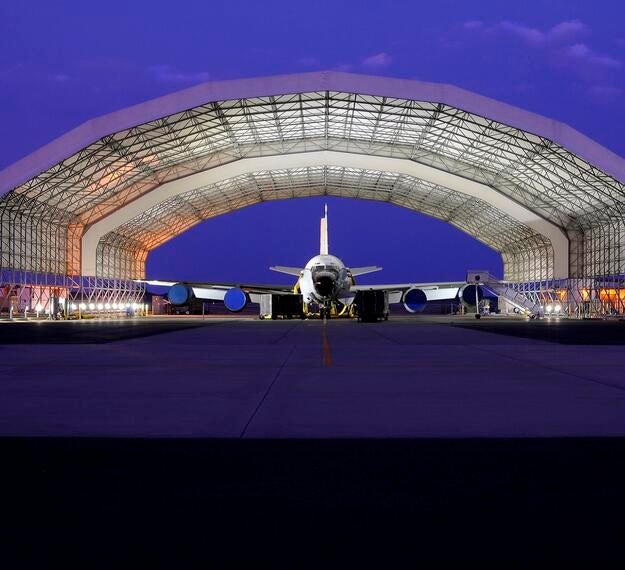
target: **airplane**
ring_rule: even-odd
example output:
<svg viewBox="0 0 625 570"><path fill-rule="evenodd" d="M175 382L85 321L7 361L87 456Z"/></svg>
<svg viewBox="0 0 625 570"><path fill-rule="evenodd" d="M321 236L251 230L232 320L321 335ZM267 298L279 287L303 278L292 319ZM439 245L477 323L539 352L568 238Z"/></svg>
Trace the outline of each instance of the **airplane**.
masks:
<svg viewBox="0 0 625 570"><path fill-rule="evenodd" d="M294 286L233 283L142 280L143 284L169 286L167 297L172 305L187 305L192 299L207 300L221 300L230 312L240 312L250 302L260 302L263 295L272 294L282 295L295 293L301 295L303 307L303 315L327 318L337 315L353 315L354 302L360 291L382 291L386 293L389 304L402 303L409 313L423 312L428 301L459 298L467 307L476 299L466 290L467 282L389 284L385 285L357 285L355 277L383 270L380 266L347 267L341 259L329 253L328 228L328 209L326 203L320 223L320 247L319 254L311 258L304 267L270 266L272 271L294 276L297 280ZM482 295L476 287L474 295Z"/></svg>

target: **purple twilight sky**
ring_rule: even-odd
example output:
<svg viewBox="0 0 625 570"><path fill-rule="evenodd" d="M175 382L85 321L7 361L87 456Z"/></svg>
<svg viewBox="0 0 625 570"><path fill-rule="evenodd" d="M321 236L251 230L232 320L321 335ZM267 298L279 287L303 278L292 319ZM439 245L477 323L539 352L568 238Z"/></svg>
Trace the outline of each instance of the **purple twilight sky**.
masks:
<svg viewBox="0 0 625 570"><path fill-rule="evenodd" d="M0 169L89 118L208 80L330 69L450 83L564 122L625 157L625 27L625 5L622 0L596 1L569 0L505 3L498 0L421 2L333 1L286 2L282 1L117 1L97 2L33 0L0 4ZM271 264L300 265L316 253L323 198L261 204L205 222L155 250L148 259L148 276L159 278L288 282L266 268ZM331 252L343 257L348 265L382 264L386 270L367 278L371 282L389 282L462 279L467 268L483 268L501 274L500 255L443 222L387 204L329 198Z"/></svg>

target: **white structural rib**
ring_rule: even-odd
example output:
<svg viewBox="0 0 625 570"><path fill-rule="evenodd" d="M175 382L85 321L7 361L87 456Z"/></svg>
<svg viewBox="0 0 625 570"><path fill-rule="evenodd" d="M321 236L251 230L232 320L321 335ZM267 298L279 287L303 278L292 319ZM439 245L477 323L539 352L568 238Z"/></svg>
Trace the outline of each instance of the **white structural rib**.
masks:
<svg viewBox="0 0 625 570"><path fill-rule="evenodd" d="M385 171L415 177L485 201L550 240L554 253L554 278L568 278L569 240L561 228L489 186L421 163L399 158L375 156L334 151L318 151L314 152L245 158L164 184L154 190L127 204L91 226L82 237L82 275L96 275L96 251L99 240L105 235L161 202L194 189L234 177L255 172L280 169L331 166Z"/></svg>

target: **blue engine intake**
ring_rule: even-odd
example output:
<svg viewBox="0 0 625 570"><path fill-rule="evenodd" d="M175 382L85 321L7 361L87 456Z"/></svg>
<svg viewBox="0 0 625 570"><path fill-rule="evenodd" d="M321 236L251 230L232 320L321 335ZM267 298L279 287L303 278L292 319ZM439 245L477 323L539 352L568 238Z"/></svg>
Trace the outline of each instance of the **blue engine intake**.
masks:
<svg viewBox="0 0 625 570"><path fill-rule="evenodd" d="M176 305L184 305L188 303L193 297L193 292L191 288L186 285L182 283L177 283L170 287L167 296L171 304Z"/></svg>
<svg viewBox="0 0 625 570"><path fill-rule="evenodd" d="M230 288L226 293L224 297L224 303L227 309L232 312L238 312L242 310L246 305L248 301L248 295L242 290L238 288Z"/></svg>
<svg viewBox="0 0 625 570"><path fill-rule="evenodd" d="M426 294L423 290L416 288L411 288L405 292L402 300L405 308L408 312L413 313L417 313L423 311L427 303L427 298Z"/></svg>
<svg viewBox="0 0 625 570"><path fill-rule="evenodd" d="M459 298L463 305L467 308L475 308L476 304L476 294L478 303L482 300L484 296L483 289L481 286L476 286L472 284L468 284L463 286L459 292Z"/></svg>

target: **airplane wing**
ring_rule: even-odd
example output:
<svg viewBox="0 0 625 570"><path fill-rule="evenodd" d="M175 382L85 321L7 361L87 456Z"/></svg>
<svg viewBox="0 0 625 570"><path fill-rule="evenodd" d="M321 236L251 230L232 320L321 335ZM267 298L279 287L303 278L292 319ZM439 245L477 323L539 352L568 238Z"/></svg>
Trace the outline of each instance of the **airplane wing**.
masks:
<svg viewBox="0 0 625 570"><path fill-rule="evenodd" d="M458 289L467 283L465 282L440 282L436 283L418 283L396 284L368 285L354 285L349 289L354 292L362 290L383 290L388 291L390 304L401 303L405 292L411 289L419 289L424 292L428 301L437 300L454 299L458 294Z"/></svg>
<svg viewBox="0 0 625 570"><path fill-rule="evenodd" d="M136 281L156 286L166 286L170 287L168 294L169 299L175 304L180 305L185 304L188 300L190 291L196 299L215 300L224 301L227 292L233 289L239 290L248 294L250 302L259 302L261 294L276 293L293 293L293 286L283 285L252 284L240 283L206 282L175 281L151 280L138 280Z"/></svg>
<svg viewBox="0 0 625 570"><path fill-rule="evenodd" d="M287 274L299 277L304 268L284 266L270 266L269 269L276 272Z"/></svg>
<svg viewBox="0 0 625 570"><path fill-rule="evenodd" d="M383 269L382 267L374 266L368 266L364 267L349 268L350 272L354 277L358 276L379 271Z"/></svg>

